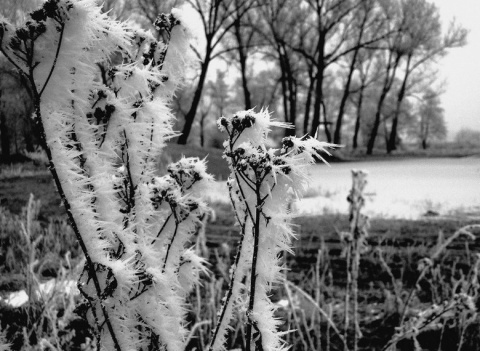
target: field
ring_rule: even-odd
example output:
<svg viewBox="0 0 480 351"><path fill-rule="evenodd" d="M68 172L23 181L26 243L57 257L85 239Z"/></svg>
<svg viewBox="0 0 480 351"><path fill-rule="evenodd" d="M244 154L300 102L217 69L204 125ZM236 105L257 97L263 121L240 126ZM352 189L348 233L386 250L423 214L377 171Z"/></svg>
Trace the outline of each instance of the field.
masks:
<svg viewBox="0 0 480 351"><path fill-rule="evenodd" d="M348 216L335 214L294 218L298 240L295 244L295 255L285 253L286 279L278 284L271 299L280 306L278 313L286 322L280 328L297 330L284 336L295 350L344 350L343 339L353 351L355 332L359 350L382 350L394 338L397 350L480 350L479 321L475 307L471 309L470 302L476 303L479 290L478 275L480 241L461 234L449 244L448 240L459 228L476 223L471 220L459 218L428 218L417 220L371 218L365 247L362 251L358 277L352 276L352 267L348 263L350 243L344 239L350 225ZM34 345L62 345L62 349L77 350L88 348L86 323L73 312L75 303L64 296L61 285L74 279L76 266L81 262L82 256L67 224L50 176L38 162L4 168L0 182L0 225L0 317L4 338L14 345L12 349L37 349ZM215 216L206 223L203 253L210 259L212 275L192 296L191 322L196 328L188 346L203 350L210 331L210 323L217 311L222 289L228 280L228 267L232 261L238 236L230 206L222 203L212 203ZM217 150L209 150L209 166L218 179L225 179L226 169ZM30 302L16 309L5 302L12 292L22 290L30 297ZM230 348L241 348L243 340L241 324L234 330ZM31 291L45 286L53 277L57 283L53 289L39 296ZM179 157L181 153L172 147L169 156L164 157L159 166ZM204 157L206 152L183 150L187 154ZM30 201L30 210L25 210L31 192L40 203ZM425 269L425 258L432 258L431 266ZM202 241L200 233L196 245L200 249ZM353 310L353 300L359 301Z"/></svg>

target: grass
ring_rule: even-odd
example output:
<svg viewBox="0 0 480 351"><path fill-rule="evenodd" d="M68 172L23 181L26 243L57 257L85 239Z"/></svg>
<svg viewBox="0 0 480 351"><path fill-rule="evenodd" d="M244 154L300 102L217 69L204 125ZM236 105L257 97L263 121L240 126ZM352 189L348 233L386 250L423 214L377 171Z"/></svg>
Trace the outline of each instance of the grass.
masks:
<svg viewBox="0 0 480 351"><path fill-rule="evenodd" d="M283 326L284 330L295 328L300 331L288 335L289 342L295 345L294 350L310 349L310 344L317 348L319 343L328 344L331 350L341 350L339 338L327 322L315 313L317 302L326 317L331 318L331 323L341 329L346 275L345 259L342 255L342 247L337 232L348 227L348 217L328 215L319 217L301 217L296 220L299 241L294 255L287 255L283 258L290 270L287 274L288 283L280 285L271 299L288 302L279 311L279 317L283 317L288 322ZM383 258L387 263L395 280L401 282L401 288L405 291L411 290L415 284L418 260L428 255L435 246L439 230L449 233L465 223L461 221L421 221L377 220L372 223L369 239L370 251L361 259L361 274L359 278L360 323L365 335L360 344L362 350L379 350L393 334L398 318L393 306L392 293L392 278L379 261L377 250L381 246ZM232 214L228 205L216 204L217 221L209 224L206 229L208 250L214 274L191 298L192 306L191 325L198 325L190 346L202 349L200 339L208 339L209 332L207 320L213 319L219 306L222 288L226 285L229 264L238 233L232 225ZM1 308L2 320L16 320L9 327L13 330L21 330L21 325L28 324L29 318L39 318L39 306L37 302L21 309ZM465 253L464 241L458 240L451 245L448 254L441 259L445 270L454 262L457 270L468 271L467 263L455 260ZM59 238L60 232L51 229L44 231L40 223L35 223L34 239L43 233L48 238ZM12 230L6 237L17 236L18 242L2 243L2 247L24 247L25 242L12 225ZM427 307L431 299L426 292L419 293L414 303L415 308ZM242 331L237 328L231 347L239 347L242 342ZM15 261L17 265L10 273L21 271L28 261L28 254L24 259ZM69 328L86 328L76 316L69 321ZM18 350L24 337L8 335ZM23 221L22 216L3 214L17 224ZM469 245L469 251L474 252L479 245L476 240ZM51 247L48 251L57 253L61 257L59 247ZM9 288L26 288L24 279L20 284ZM427 344L428 337L421 334L419 341ZM66 243L71 239L64 237L58 241ZM83 339L90 335L82 333ZM414 349L404 345L405 350ZM3 273L4 277L14 275ZM199 302L196 296L202 297ZM35 343L35 338L29 342Z"/></svg>
<svg viewBox="0 0 480 351"><path fill-rule="evenodd" d="M61 205L60 198L55 188L52 178L50 174L40 175L20 177L16 177L0 180L0 205L7 208L14 214L20 214L23 207L27 204L30 194L33 194L37 199L41 199L43 205L40 210L40 218L46 220L51 217L57 216L61 217L65 216L65 212Z"/></svg>
<svg viewBox="0 0 480 351"><path fill-rule="evenodd" d="M76 350L88 335L80 329L87 331L87 322L74 313L79 300L70 288L68 294L65 289L78 275L83 259L70 227L64 220L51 220L47 223L39 221L38 215L41 204L31 196L27 206L20 215L11 214L8 210L0 207L0 278L0 331L4 329L4 335L13 350L26 350L42 348ZM9 297L8 291L18 291L23 289L28 301L19 307L13 307L3 301Z"/></svg>
<svg viewBox="0 0 480 351"><path fill-rule="evenodd" d="M25 169L22 164L11 164L10 166L6 166L2 168L0 175L0 180L6 180L14 178L21 178L39 176L49 175L50 172L47 170Z"/></svg>

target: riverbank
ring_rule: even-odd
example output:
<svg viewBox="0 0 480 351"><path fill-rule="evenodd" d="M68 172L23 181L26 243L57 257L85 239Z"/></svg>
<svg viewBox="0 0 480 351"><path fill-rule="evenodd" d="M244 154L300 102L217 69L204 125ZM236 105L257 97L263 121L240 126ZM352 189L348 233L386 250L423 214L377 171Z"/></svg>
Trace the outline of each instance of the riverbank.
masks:
<svg viewBox="0 0 480 351"><path fill-rule="evenodd" d="M477 218L480 214L480 159L472 156L457 158L397 158L333 163L329 166L317 165L310 172L311 180L304 199L294 202L292 208L301 215L310 215L346 213L348 206L346 199L351 186L351 169L362 169L368 171L367 200L366 213L373 217L417 219L427 217ZM4 177L0 179L0 205L18 214L28 200L29 194L32 193L43 202L45 217L64 213L50 175L41 167L37 167L38 172L28 168L15 170L11 167L2 173ZM219 181L213 184L208 194L210 202L230 203L226 183L228 169L220 153L210 150L207 159L207 167ZM168 162L178 160L183 153L168 153L163 161L159 163L160 168ZM197 153L197 157L207 156Z"/></svg>
<svg viewBox="0 0 480 351"><path fill-rule="evenodd" d="M443 143L434 145L427 149L421 149L416 145L405 145L401 146L396 150L388 154L384 149L374 149L372 155L366 155L366 148L359 148L355 150L346 148L340 148L332 153L334 156L330 162L352 162L379 161L403 159L433 158L460 158L469 157L480 158L480 146L462 146L451 142L449 143Z"/></svg>

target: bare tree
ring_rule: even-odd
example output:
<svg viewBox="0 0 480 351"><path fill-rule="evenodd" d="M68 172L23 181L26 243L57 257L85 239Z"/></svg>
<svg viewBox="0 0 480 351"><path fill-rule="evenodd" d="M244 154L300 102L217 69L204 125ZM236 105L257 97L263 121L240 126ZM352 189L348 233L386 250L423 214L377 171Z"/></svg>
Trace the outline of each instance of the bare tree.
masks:
<svg viewBox="0 0 480 351"><path fill-rule="evenodd" d="M376 82L377 82L380 77L380 72L374 69L374 62L375 50L364 49L359 52L355 65L356 72L358 73L358 79L354 82L352 92L356 98L354 103L356 112L355 116L354 135L353 133L352 146L354 150L358 147L358 139L361 125L365 95L367 88Z"/></svg>
<svg viewBox="0 0 480 351"><path fill-rule="evenodd" d="M402 31L406 25L406 17L399 15L401 13L397 1L386 1L381 4L387 20L385 23L394 34L384 40L384 45L377 56L377 62L380 69L383 65L384 74L382 88L378 99L374 122L370 134L367 146L367 154L372 154L381 121L384 104L388 94L395 80L396 72L400 65L402 57L406 54L402 45Z"/></svg>
<svg viewBox="0 0 480 351"><path fill-rule="evenodd" d="M356 51L365 46L370 45L389 35L384 26L380 28L371 36L358 35L358 28L364 26L364 31L371 16L365 16L368 20L362 25L365 7L373 6L372 12L376 1L368 3L358 0L305 0L303 7L308 9L308 16L302 17L308 29L302 37L301 44L293 49L303 55L313 67L313 79L310 79L310 86L314 80L313 103L313 113L310 134L314 136L322 123L327 140L331 141L332 137L329 127L330 123L327 117L326 110L324 86L328 70L341 59L350 54L354 55ZM338 131L339 135L344 111L342 111ZM357 40L350 40L353 35ZM343 105L344 109L348 94Z"/></svg>
<svg viewBox="0 0 480 351"><path fill-rule="evenodd" d="M249 87L248 80L247 60L260 45L258 33L255 29L254 24L258 17L258 13L251 11L243 14L241 10L240 3L244 0L235 0L236 4L235 7L236 11L233 16L234 22L231 31L232 35L235 40L236 50L232 52L234 60L238 62L240 70L241 84L243 91L244 108L248 110L253 107L250 89Z"/></svg>
<svg viewBox="0 0 480 351"><path fill-rule="evenodd" d="M408 23L404 28L402 41L405 48L406 56L403 79L397 95L397 105L393 119L389 138L387 144L387 152L395 151L397 144L397 132L399 116L402 103L405 98L408 83L415 71L427 64L429 64L439 57L444 56L449 48L462 46L465 44L467 32L464 28L452 24L446 34L442 37L441 25L438 8L432 3L430 3L425 0L402 0L402 11Z"/></svg>
<svg viewBox="0 0 480 351"><path fill-rule="evenodd" d="M443 140L446 136L447 132L444 117L444 111L441 105L438 92L428 89L423 96L422 102L419 111L419 122L418 135L423 149L427 149L429 145L429 140Z"/></svg>
<svg viewBox="0 0 480 351"><path fill-rule="evenodd" d="M233 0L186 0L195 10L200 16L203 27L203 32L205 36L205 43L203 55L199 50L194 50L200 61L200 73L190 108L185 116L185 122L182 131L182 133L178 139L178 144L186 144L188 139L199 104L206 79L209 66L211 61L226 52L233 50L232 46L225 45L223 41L226 35L234 25L236 20L243 17L253 4L254 0L237 1Z"/></svg>
<svg viewBox="0 0 480 351"><path fill-rule="evenodd" d="M301 66L299 55L293 48L301 45L300 41L302 36L301 28L302 22L297 19L305 17L305 10L300 7L297 2L289 0L274 0L270 1L264 1L259 9L260 17L256 25L257 30L268 45L270 50L265 51L265 57L271 57L276 64L279 70L279 80L281 87L284 117L285 121L295 126L297 117L298 94ZM295 135L295 128L285 130L286 135Z"/></svg>
<svg viewBox="0 0 480 351"><path fill-rule="evenodd" d="M315 135L320 124L321 109L323 102L323 87L326 70L329 65L348 52L343 47L347 37L348 30L348 26L344 26L345 21L360 4L360 0L307 0L308 4L316 16L313 23L315 30L315 36L317 40L313 52L310 56L311 61L315 64L316 70L316 74L315 78L316 84L312 123L310 134ZM326 115L324 114L323 124L327 140L331 141L331 136L328 125ZM341 50L343 55L339 55Z"/></svg>
<svg viewBox="0 0 480 351"><path fill-rule="evenodd" d="M369 36L370 39L376 36L381 25L380 18L375 15L376 0L364 0L356 11L353 21L352 32L352 36L354 39L353 46L353 50L350 55L346 55L347 60L350 60L344 87L338 111L333 140L334 143L341 144L341 134L346 105L350 92L350 88L352 81L354 72L356 71L356 65L357 59L362 48L362 42L369 39L365 39L364 36Z"/></svg>

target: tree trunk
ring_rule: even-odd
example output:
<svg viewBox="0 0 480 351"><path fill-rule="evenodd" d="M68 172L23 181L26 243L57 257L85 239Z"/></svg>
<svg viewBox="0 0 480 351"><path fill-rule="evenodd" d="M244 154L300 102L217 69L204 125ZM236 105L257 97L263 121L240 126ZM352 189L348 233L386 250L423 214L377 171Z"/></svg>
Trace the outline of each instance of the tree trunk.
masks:
<svg viewBox="0 0 480 351"><path fill-rule="evenodd" d="M312 126L310 132L311 137L315 135L320 124L320 120L321 110L323 99L323 82L325 66L324 56L325 44L325 39L320 32L319 39L319 56L317 64L316 84L314 105L314 109L312 121Z"/></svg>
<svg viewBox="0 0 480 351"><path fill-rule="evenodd" d="M396 108L394 114L390 136L387 143L387 152L390 153L396 149L397 143L397 137L398 121L400 113L402 103L404 99L406 90L407 82L409 77L410 71L410 67L412 56L412 54L409 54L407 60L404 78L400 89L398 95L396 104Z"/></svg>
<svg viewBox="0 0 480 351"><path fill-rule="evenodd" d="M210 56L211 52L207 50L205 61L201 64L201 72L198 84L194 94L193 100L190 108L185 117L185 123L183 128L182 133L178 139L178 144L185 145L187 142L193 123L199 104L201 98L202 92L206 78L208 68L210 60Z"/></svg>
<svg viewBox="0 0 480 351"><path fill-rule="evenodd" d="M427 140L428 138L429 130L429 126L430 122L428 118L425 126L424 131L425 132L422 139L422 146L424 150L428 148Z"/></svg>
<svg viewBox="0 0 480 351"><path fill-rule="evenodd" d="M34 147L32 139L33 138L32 133L32 131L29 132L25 129L24 128L23 135L25 144L25 148L27 152L32 152L34 151Z"/></svg>
<svg viewBox="0 0 480 351"><path fill-rule="evenodd" d="M339 108L335 129L333 142L336 144L341 144L341 130L343 122L344 113L346 105L347 100L350 93L350 87L354 71L355 71L355 66L360 48L360 44L362 40L365 26L367 21L368 15L368 11L364 17L359 31L356 43L356 48L353 52L352 59L349 68L349 70L342 97Z"/></svg>
<svg viewBox="0 0 480 351"><path fill-rule="evenodd" d="M282 96L284 113L284 118L285 122L295 125L296 115L296 84L294 80L291 68L285 48L281 44L277 44L277 52L279 60L281 75ZM295 135L295 130L290 128L285 130L285 136L290 136Z"/></svg>
<svg viewBox="0 0 480 351"><path fill-rule="evenodd" d="M310 131L310 135L314 136L317 132L318 128L320 125L321 110L324 106L323 97L323 87L322 89L323 81L323 73L317 73L316 80L315 100L314 103L314 110L312 122L312 126ZM325 131L328 141L331 141L331 137L328 128L325 113L324 114L324 118L322 122L326 128ZM325 108L324 111L325 112Z"/></svg>
<svg viewBox="0 0 480 351"><path fill-rule="evenodd" d="M360 128L360 122L362 113L361 112L362 107L363 103L363 97L365 86L363 83L360 89L358 101L357 106L357 114L356 118L354 134L353 139L353 149L357 149L358 145L358 136Z"/></svg>
<svg viewBox="0 0 480 351"><path fill-rule="evenodd" d="M332 140L331 134L329 130L329 125L328 127L329 122L327 120L327 112L326 107L324 102L322 100L323 116L324 131L328 142L330 143Z"/></svg>
<svg viewBox="0 0 480 351"><path fill-rule="evenodd" d="M240 65L240 70L244 95L245 110L248 110L252 108L251 95L248 87L247 80L247 67L246 63L247 59L247 56L244 50L245 50L244 44L242 41L242 37L240 31L240 23L237 19L234 26L235 31L234 31L238 46L239 61Z"/></svg>
<svg viewBox="0 0 480 351"><path fill-rule="evenodd" d="M289 113L290 117L289 122L292 124L293 128L287 128L285 132L285 136L296 136L296 117L297 111L296 113L297 101L297 84L289 61L287 56L285 54L285 66L287 75L289 106ZM285 48L284 51L285 53Z"/></svg>
<svg viewBox="0 0 480 351"><path fill-rule="evenodd" d="M200 145L203 149L204 145L204 132L205 134L204 127L204 122L207 114L202 114L202 115L200 119Z"/></svg>
<svg viewBox="0 0 480 351"><path fill-rule="evenodd" d="M385 146L388 142L388 132L387 127L386 118L383 118L382 123L383 121L384 136L383 134L384 138L384 140Z"/></svg>
<svg viewBox="0 0 480 351"><path fill-rule="evenodd" d="M303 133L304 135L308 134L310 114L311 102L313 90L315 86L315 80L314 76L312 72L309 73L310 83L308 88L306 104L305 105L305 111L303 125Z"/></svg>
<svg viewBox="0 0 480 351"><path fill-rule="evenodd" d="M7 124L6 115L2 112L0 112L0 128L1 140L2 156L2 160L5 162L9 162L10 156L11 156L10 143L10 136Z"/></svg>
<svg viewBox="0 0 480 351"><path fill-rule="evenodd" d="M251 95L248 87L247 80L246 56L244 56L240 55L240 62L242 82L242 86L244 94L245 107L246 111L252 108Z"/></svg>
<svg viewBox="0 0 480 351"><path fill-rule="evenodd" d="M391 135L387 138L386 147L386 152L390 154L393 150L397 150L396 149L398 122L398 117L399 116L394 116L392 123L390 134ZM395 114L396 115L396 111Z"/></svg>
<svg viewBox="0 0 480 351"><path fill-rule="evenodd" d="M17 126L15 126L14 131L14 140L15 150L15 154L18 154L19 153L18 142L18 137Z"/></svg>
<svg viewBox="0 0 480 351"><path fill-rule="evenodd" d="M295 136L296 134L296 107L297 103L296 98L297 100L296 82L292 80L290 81L289 82L289 97L290 117L290 121L289 121L292 125L293 128L286 128L285 131L285 135L288 136Z"/></svg>
<svg viewBox="0 0 480 351"><path fill-rule="evenodd" d="M285 65L283 57L279 51L279 59L281 74L281 78L282 96L284 115L284 119L285 123L290 121L289 114L288 101L289 103L288 92L287 81Z"/></svg>
<svg viewBox="0 0 480 351"><path fill-rule="evenodd" d="M367 155L372 155L374 146L380 124L381 115L382 111L383 104L386 97L388 91L384 88L377 104L377 108L375 116L374 124L372 128L367 146Z"/></svg>
<svg viewBox="0 0 480 351"><path fill-rule="evenodd" d="M358 53L358 49L354 51L352 60L350 65L349 70L342 97L339 108L338 116L337 117L336 124L333 141L336 145L341 143L341 130L343 122L343 118L347 100L350 92L350 86L354 70L355 70L355 64Z"/></svg>
<svg viewBox="0 0 480 351"><path fill-rule="evenodd" d="M372 154L378 132L378 129L380 125L380 120L382 112L384 102L389 91L393 83L395 76L396 70L398 66L401 56L397 55L392 69L392 67L391 62L393 54L392 52L389 57L385 78L384 85L377 105L377 109L374 122L371 132L367 147L367 156ZM391 69L392 70L391 76L389 73Z"/></svg>

